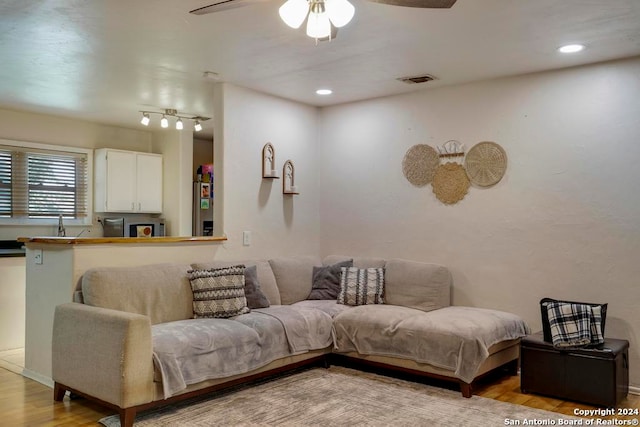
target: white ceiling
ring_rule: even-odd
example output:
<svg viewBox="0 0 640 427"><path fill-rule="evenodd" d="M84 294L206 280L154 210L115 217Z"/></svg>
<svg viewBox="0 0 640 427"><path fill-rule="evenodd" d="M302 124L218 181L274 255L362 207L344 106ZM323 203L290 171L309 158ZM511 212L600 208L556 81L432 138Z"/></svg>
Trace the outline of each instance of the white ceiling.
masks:
<svg viewBox="0 0 640 427"><path fill-rule="evenodd" d="M284 0L274 0L212 14L196 16L187 11L212 3L206 0L3 0L0 4L0 108L33 111L140 129L138 110L178 109L180 113L213 116L213 80L203 78L203 71L216 71L220 80L311 105L323 106L447 85L572 66L640 55L640 0L460 0L450 9L415 9L351 0L357 10L354 19L330 42L315 43L300 30L292 30L281 22L277 10ZM414 85L398 82L395 78L427 73L436 76L438 81ZM574 41L587 45L585 52L561 56L555 48ZM318 87L332 88L335 94L324 98L314 94Z"/></svg>

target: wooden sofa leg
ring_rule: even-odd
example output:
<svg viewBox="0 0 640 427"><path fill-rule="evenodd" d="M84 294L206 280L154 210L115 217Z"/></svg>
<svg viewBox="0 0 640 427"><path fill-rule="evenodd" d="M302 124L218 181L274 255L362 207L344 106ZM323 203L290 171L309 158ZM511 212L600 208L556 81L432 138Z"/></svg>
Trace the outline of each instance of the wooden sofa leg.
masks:
<svg viewBox="0 0 640 427"><path fill-rule="evenodd" d="M460 381L460 387L462 395L466 398L470 398L472 395L472 389L471 384L470 384Z"/></svg>
<svg viewBox="0 0 640 427"><path fill-rule="evenodd" d="M120 409L119 411L120 419L120 423L121 427L133 427L134 422L136 415L136 408L131 407L133 408L128 408Z"/></svg>
<svg viewBox="0 0 640 427"><path fill-rule="evenodd" d="M54 401L60 402L63 401L65 395L67 390L60 384L56 382L54 384Z"/></svg>

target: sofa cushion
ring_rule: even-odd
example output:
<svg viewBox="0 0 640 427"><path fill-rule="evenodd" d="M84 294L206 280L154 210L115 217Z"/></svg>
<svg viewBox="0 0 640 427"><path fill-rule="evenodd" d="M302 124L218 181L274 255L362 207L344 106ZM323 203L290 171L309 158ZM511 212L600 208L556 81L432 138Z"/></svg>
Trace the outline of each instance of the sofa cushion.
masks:
<svg viewBox="0 0 640 427"><path fill-rule="evenodd" d="M330 265L349 260L353 259L353 267L362 268L376 268L385 267L386 262L384 258L368 257L353 257L341 255L329 255L323 259L323 265Z"/></svg>
<svg viewBox="0 0 640 427"><path fill-rule="evenodd" d="M227 318L244 314L249 312L244 291L244 265L225 267L217 269L201 270L189 270L188 275L193 293L193 310L195 318Z"/></svg>
<svg viewBox="0 0 640 427"><path fill-rule="evenodd" d="M256 266L245 267L244 274L245 278L244 290L248 308L253 309L270 307L269 299L263 293L258 279Z"/></svg>
<svg viewBox="0 0 640 427"><path fill-rule="evenodd" d="M294 257L286 257L269 260L281 297L281 304L291 304L300 301L305 300L311 291L313 267L321 264L320 258L313 256L296 256Z"/></svg>
<svg viewBox="0 0 640 427"><path fill-rule="evenodd" d="M171 321L193 318L192 293L187 274L189 265L169 264L158 264L132 267L109 267L93 268L86 271L81 280L81 284L84 303L93 306L149 316L152 324L156 324Z"/></svg>
<svg viewBox="0 0 640 427"><path fill-rule="evenodd" d="M352 305L352 306L372 304L384 304L383 296L384 294L384 268L373 268L361 269L354 267L347 268L343 267L341 278L341 289L337 299L338 304Z"/></svg>
<svg viewBox="0 0 640 427"><path fill-rule="evenodd" d="M353 267L353 260L350 260L331 265L319 267L313 266L312 283L312 289L307 299L312 300L335 300L340 292L341 274L341 267Z"/></svg>
<svg viewBox="0 0 640 427"><path fill-rule="evenodd" d="M333 329L334 337L334 351L341 353L357 352L362 355L375 355L397 357L431 365L453 371L456 377L468 383L472 381L481 365L489 355L489 348L494 345L503 341L517 339L529 333L529 328L519 316L501 311L467 307L447 307L429 312L393 305L371 305L355 307L342 312L334 317Z"/></svg>
<svg viewBox="0 0 640 427"><path fill-rule="evenodd" d="M333 318L338 314L353 307L348 305L338 304L336 300L302 300L304 301L297 302L291 305L292 307L296 307L313 308L321 311L327 314Z"/></svg>
<svg viewBox="0 0 640 427"><path fill-rule="evenodd" d="M450 305L450 288L452 281L451 273L443 266L399 259L392 259L386 262L385 274L385 302L389 304L403 306L418 309L424 311L430 311Z"/></svg>
<svg viewBox="0 0 640 427"><path fill-rule="evenodd" d="M271 305L277 305L281 304L281 299L277 284L269 262L265 260L248 260L244 261L215 261L204 263L196 263L192 264L192 269L206 269L226 267L234 265L242 264L247 267L255 265L257 270L257 275L261 290L268 300Z"/></svg>

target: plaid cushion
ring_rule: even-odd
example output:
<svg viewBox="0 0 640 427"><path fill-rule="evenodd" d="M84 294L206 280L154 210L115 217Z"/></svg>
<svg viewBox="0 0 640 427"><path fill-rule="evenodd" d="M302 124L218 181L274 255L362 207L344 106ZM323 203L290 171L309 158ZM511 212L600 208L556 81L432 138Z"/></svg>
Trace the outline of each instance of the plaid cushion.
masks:
<svg viewBox="0 0 640 427"><path fill-rule="evenodd" d="M600 307L593 307L587 304L577 304L558 302L549 302L547 306L548 318L554 347L570 347L585 346L591 344L601 344L604 340L601 328L601 312Z"/></svg>
<svg viewBox="0 0 640 427"><path fill-rule="evenodd" d="M341 288L337 298L337 303L347 305L384 304L383 296L384 290L384 268L373 268L361 269L353 267L341 267Z"/></svg>

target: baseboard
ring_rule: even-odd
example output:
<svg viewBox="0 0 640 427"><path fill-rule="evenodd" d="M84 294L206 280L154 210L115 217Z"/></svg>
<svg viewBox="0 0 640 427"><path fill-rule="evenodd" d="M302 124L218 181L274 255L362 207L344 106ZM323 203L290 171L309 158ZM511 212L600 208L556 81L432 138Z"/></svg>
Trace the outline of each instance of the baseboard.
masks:
<svg viewBox="0 0 640 427"><path fill-rule="evenodd" d="M54 385L54 381L49 377L47 377L41 374L37 373L25 368L22 372L22 375L27 378L31 379L40 383L48 387L53 389Z"/></svg>
<svg viewBox="0 0 640 427"><path fill-rule="evenodd" d="M629 386L629 390L628 388L630 394L639 395L640 395L640 387L636 386Z"/></svg>

